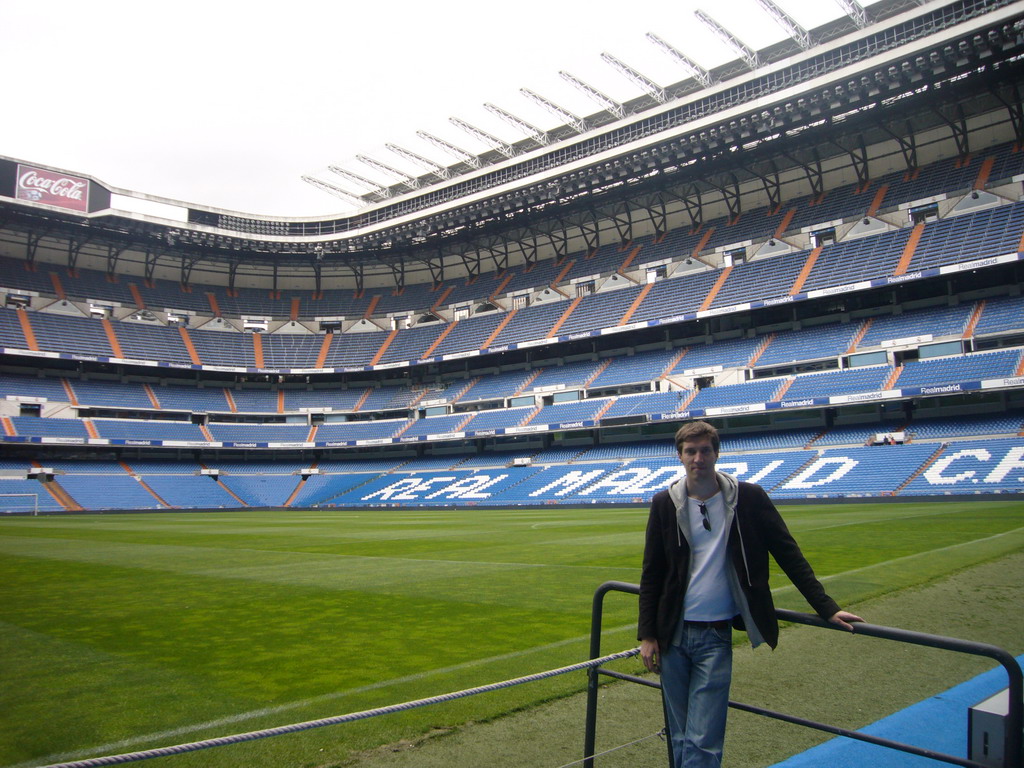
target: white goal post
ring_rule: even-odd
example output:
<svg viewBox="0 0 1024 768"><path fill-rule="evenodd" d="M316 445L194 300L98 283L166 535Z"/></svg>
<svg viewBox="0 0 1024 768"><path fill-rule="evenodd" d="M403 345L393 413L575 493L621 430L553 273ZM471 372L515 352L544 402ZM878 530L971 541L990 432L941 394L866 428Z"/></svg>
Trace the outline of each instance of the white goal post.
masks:
<svg viewBox="0 0 1024 768"><path fill-rule="evenodd" d="M38 493L0 493L0 513L6 514L19 513L27 513L34 516L38 515Z"/></svg>

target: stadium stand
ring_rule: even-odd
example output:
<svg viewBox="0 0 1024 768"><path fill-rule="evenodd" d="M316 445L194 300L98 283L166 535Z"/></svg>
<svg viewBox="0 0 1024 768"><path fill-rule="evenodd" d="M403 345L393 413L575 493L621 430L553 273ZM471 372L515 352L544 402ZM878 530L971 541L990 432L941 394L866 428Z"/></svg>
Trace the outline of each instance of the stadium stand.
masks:
<svg viewBox="0 0 1024 768"><path fill-rule="evenodd" d="M310 243L282 258L308 288L281 290L244 263L204 270L194 282L185 255L206 248L194 222L221 232L228 219L197 208L156 253L131 241L123 274L107 253L50 212L25 202L3 202L7 243L0 254L5 305L0 308L2 426L5 448L61 468L51 481L11 479L68 493L53 509L420 504L641 503L680 471L669 437L678 419L694 416L713 419L723 428L723 463L786 498L1024 492L1019 471L1024 379L1024 299L1020 296L1024 211L1024 159L1015 122L1001 115L1006 100L967 117L969 136L924 139L900 161L870 124L848 130L871 139L862 153L828 154L826 171L747 138L734 146L767 153L765 166L735 165L706 143L686 187L649 187L668 166L620 185L610 164L607 195L636 183L637 192L585 217L545 214L524 180L522 208L489 210L490 241L457 239L473 229L451 218L452 237L423 259L382 238L346 266L310 266ZM916 22L858 41L880 57L894 40L914 39L947 23L925 8ZM792 140L815 153L836 141L814 144L811 115ZM106 244L105 213L80 224ZM117 499L91 492L99 475L112 477ZM309 236L308 222L276 223L280 230ZM419 192L394 203L414 218ZM988 52L1010 67L1014 44ZM901 435L902 445L873 445L886 432ZM902 92L901 109L931 90ZM967 2L963 19L992 11ZM681 151L677 137L657 144L660 150ZM200 475L204 465L222 471L217 479ZM795 119L798 103L778 112ZM18 218L28 210L44 224ZM842 59L814 60L827 69ZM941 80L947 91L963 78Z"/></svg>

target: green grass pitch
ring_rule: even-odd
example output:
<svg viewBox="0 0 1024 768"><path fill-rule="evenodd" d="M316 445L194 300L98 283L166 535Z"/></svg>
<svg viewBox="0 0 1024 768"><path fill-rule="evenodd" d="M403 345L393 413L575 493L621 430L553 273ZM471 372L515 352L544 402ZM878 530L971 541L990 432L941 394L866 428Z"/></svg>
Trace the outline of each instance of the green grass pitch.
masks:
<svg viewBox="0 0 1024 768"><path fill-rule="evenodd" d="M646 509L553 507L536 510L459 509L436 511L408 509L57 516L0 519L0 766L25 766L139 750L353 712L462 689L575 663L587 656L592 595L602 581L638 581ZM782 509L793 531L829 591L846 606L1024 548L1024 502L964 502L795 506ZM291 766L343 764L347 753L429 730L492 717L582 689L586 679L581 673L440 706L207 752L152 761L148 765ZM606 600L604 652L634 647L635 598L620 595ZM808 610L782 575L773 581L779 607Z"/></svg>

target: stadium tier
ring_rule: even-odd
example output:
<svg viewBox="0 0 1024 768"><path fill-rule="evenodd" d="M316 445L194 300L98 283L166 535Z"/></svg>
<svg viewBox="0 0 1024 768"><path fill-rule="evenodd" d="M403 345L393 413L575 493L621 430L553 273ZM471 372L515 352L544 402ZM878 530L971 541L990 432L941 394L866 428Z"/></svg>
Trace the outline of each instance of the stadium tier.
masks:
<svg viewBox="0 0 1024 768"><path fill-rule="evenodd" d="M3 493L39 492L42 510L61 508L45 490L57 485L83 510L252 507L427 506L516 506L520 505L646 503L654 493L683 474L670 442L543 452L532 457L506 457L499 467L479 456L460 455L413 461L403 466L393 462L326 462L314 468L294 462L226 461L190 466L172 462L57 462L51 484L20 478L8 478ZM1018 492L1024 477L1024 414L1007 418L925 422L909 426L907 434L930 436L906 445L864 445L874 436L863 428L836 429L834 434L819 435L803 430L733 436L724 443L718 467L743 479L759 483L779 499L886 497ZM959 437L981 433L993 435L986 440ZM8 462L8 472L18 471L18 462Z"/></svg>
<svg viewBox="0 0 1024 768"><path fill-rule="evenodd" d="M674 231L657 244L648 236L627 248L601 247L596 254L576 253L526 269L494 293L475 292L475 303L542 289L552 298L502 312L492 307L464 318L450 315L455 284L429 291L408 289L395 296L380 294L359 312L379 322L356 324L328 340L299 321L316 317L323 312L309 297L279 313L273 300L259 307L259 317L292 319L256 341L235 319L245 313L228 311L230 297L207 290L205 306L191 306L193 328L179 329L139 319L138 313L157 306L171 312L165 285L160 299L147 298L143 289L128 291L106 281L104 275L79 268L71 275L51 269L47 279L12 259L0 259L8 289L39 294L41 307L20 317L8 313L0 322L0 345L11 349L250 369L298 369L384 366L594 333L629 323L661 321L763 301L806 296L821 291L1015 254L1024 234L1024 203L1000 200L994 207L951 209L946 215L914 224L898 206L906 199L920 199L932 187L902 184L903 194L892 199L898 224L888 221L859 235L854 226L845 238L814 248L785 247L787 252L761 256L744 246L742 258L721 272L701 264L695 272L683 263L703 254L714 256L718 242L796 243L807 238L806 225L799 230L774 231L789 218L750 212L739 231L728 231L739 225L720 220L701 225L706 234L727 232L701 240L687 250L694 235ZM986 159L1002 159L1001 173L1012 174L1024 171L1024 155L1001 146ZM379 310L420 318L415 325L395 330L382 328ZM672 274L646 284L646 264L657 258L671 262ZM111 317L90 317L85 304L116 300ZM572 290L599 283L602 289L570 299ZM45 304L43 298L53 295L57 284L63 301ZM848 196L851 206L864 204L864 193ZM850 207L846 217L862 216L865 211ZM870 329L868 341L886 330ZM461 297L474 286L459 284ZM592 270L582 277L577 264Z"/></svg>

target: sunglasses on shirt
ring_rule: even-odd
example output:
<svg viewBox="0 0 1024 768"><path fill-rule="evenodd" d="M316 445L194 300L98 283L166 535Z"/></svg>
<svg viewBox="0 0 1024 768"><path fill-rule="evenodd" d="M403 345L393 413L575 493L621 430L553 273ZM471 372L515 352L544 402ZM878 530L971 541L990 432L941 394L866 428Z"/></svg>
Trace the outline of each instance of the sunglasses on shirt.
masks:
<svg viewBox="0 0 1024 768"><path fill-rule="evenodd" d="M698 504L699 510L702 516L702 524L705 530L709 532L712 530L707 508L704 502L700 501Z"/></svg>

